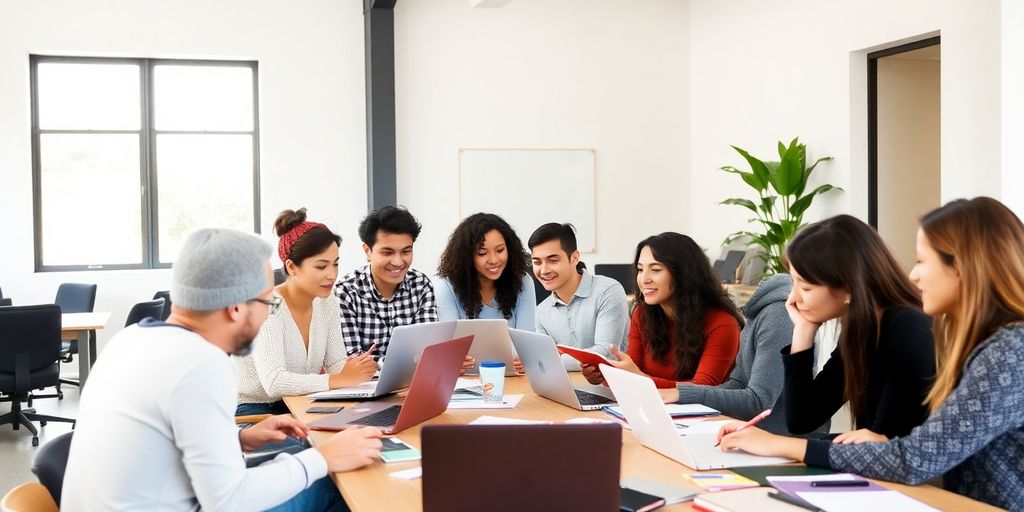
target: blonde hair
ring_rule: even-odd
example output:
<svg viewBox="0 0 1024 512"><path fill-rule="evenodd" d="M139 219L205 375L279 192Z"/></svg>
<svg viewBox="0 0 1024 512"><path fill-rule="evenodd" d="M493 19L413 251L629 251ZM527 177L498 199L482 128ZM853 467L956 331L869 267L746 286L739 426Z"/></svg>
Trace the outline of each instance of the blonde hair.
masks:
<svg viewBox="0 0 1024 512"><path fill-rule="evenodd" d="M921 220L921 228L930 245L939 255L944 264L956 270L960 278L954 310L935 318L935 351L937 376L925 401L932 412L938 409L958 384L969 356L975 348L1004 325L1024 319L1024 225L1014 213L997 200L987 197L978 197L970 200L955 200L925 215Z"/></svg>

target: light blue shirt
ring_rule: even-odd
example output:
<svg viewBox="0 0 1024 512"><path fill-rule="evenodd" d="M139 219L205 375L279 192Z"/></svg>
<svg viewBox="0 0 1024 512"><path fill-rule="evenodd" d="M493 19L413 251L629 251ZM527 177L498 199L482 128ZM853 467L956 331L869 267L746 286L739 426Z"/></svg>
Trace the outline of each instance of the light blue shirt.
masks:
<svg viewBox="0 0 1024 512"><path fill-rule="evenodd" d="M530 276L523 274L522 289L517 298L516 304L508 319L509 327L529 331L535 331L535 320L536 298L534 284ZM469 319L451 284L447 279L436 277L434 278L438 317L442 321L448 320ZM495 300L488 304L484 304L477 318L482 319L507 319Z"/></svg>
<svg viewBox="0 0 1024 512"><path fill-rule="evenodd" d="M629 326L629 316L625 292L622 286L613 279L583 271L579 285L567 305L553 292L537 306L537 332L550 335L556 343L593 351L609 359L614 360L610 350L611 345L625 352ZM580 371L579 361L564 353L560 358L568 371Z"/></svg>

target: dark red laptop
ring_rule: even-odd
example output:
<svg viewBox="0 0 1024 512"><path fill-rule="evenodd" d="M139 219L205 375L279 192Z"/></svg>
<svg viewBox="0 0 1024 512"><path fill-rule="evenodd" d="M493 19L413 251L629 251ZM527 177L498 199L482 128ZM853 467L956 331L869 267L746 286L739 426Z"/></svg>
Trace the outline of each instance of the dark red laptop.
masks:
<svg viewBox="0 0 1024 512"><path fill-rule="evenodd" d="M432 418L445 412L462 369L462 364L472 344L474 336L470 335L429 346L423 349L406 396L403 403L383 402L364 402L308 424L311 429L336 431L358 425L379 427L387 434L393 434Z"/></svg>

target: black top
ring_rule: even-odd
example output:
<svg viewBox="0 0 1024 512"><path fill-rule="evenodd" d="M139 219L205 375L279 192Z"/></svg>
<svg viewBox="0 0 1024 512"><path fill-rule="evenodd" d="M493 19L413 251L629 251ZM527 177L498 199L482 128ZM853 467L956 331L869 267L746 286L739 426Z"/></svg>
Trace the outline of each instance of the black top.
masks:
<svg viewBox="0 0 1024 512"><path fill-rule="evenodd" d="M856 429L865 428L890 438L905 436L928 417L928 411L923 402L935 376L934 344L930 318L922 312L912 308L901 306L887 309L881 317L878 344L874 350L869 351L867 359L868 377L863 409L855 419ZM788 430L795 434L810 433L828 420L846 401L843 396L844 386L844 368L838 346L819 373L813 377L814 351L809 349L790 355L790 345L782 349L785 372L784 396L785 400L785 413Z"/></svg>

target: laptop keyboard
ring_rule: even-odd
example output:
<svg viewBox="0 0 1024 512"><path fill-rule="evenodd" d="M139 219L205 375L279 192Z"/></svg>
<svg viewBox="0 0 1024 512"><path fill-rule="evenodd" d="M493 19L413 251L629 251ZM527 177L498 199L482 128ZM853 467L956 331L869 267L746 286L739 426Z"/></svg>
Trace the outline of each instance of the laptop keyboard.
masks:
<svg viewBox="0 0 1024 512"><path fill-rule="evenodd" d="M592 393L578 389L574 389L575 392L580 404L585 406L589 405L612 404L614 401L605 397Z"/></svg>
<svg viewBox="0 0 1024 512"><path fill-rule="evenodd" d="M349 422L355 424L371 426L389 426L395 424L401 410L402 405L395 405L382 410L355 420Z"/></svg>

